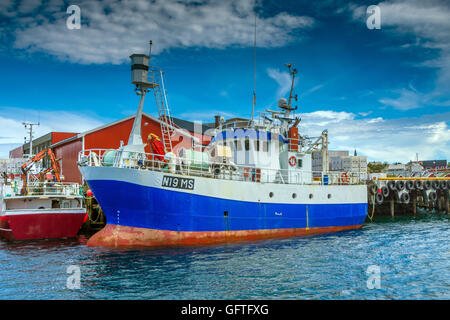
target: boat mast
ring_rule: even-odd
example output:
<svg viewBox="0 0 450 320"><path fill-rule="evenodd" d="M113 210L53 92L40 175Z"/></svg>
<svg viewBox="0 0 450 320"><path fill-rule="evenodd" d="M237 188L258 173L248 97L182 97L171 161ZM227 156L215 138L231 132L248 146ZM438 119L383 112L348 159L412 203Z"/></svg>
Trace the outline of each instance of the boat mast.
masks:
<svg viewBox="0 0 450 320"><path fill-rule="evenodd" d="M256 22L257 18L256 13L255 11L254 20L254 59L253 78L253 101L251 118L251 122L253 125L254 116L254 112L256 104L256 92L255 94L256 88ZM255 0L254 9L255 9L256 4L256 0Z"/></svg>
<svg viewBox="0 0 450 320"><path fill-rule="evenodd" d="M146 94L155 84L148 82L148 74L150 55L141 54L134 54L130 56L131 60L132 82L135 86L136 95L140 95L140 99L133 125L127 145L123 147L123 150L145 153L141 132L141 126L144 102ZM151 41L149 41L150 47L149 54L151 53Z"/></svg>
<svg viewBox="0 0 450 320"><path fill-rule="evenodd" d="M292 97L294 87L295 75L296 73L297 75L297 69L293 68L293 69L291 72L292 63L286 64L289 70L289 72L292 77L291 87L288 101L286 111L286 116L288 116L290 112L290 111L295 110L291 107L291 103L293 96Z"/></svg>

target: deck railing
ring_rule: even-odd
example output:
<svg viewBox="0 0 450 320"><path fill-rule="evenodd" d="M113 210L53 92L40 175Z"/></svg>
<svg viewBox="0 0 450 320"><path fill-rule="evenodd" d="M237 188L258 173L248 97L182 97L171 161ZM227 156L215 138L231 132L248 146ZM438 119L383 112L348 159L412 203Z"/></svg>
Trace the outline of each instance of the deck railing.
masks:
<svg viewBox="0 0 450 320"><path fill-rule="evenodd" d="M6 198L10 197L27 196L82 196L82 191L80 185L76 183L40 182L29 182L24 189L22 180L14 180L2 185L3 190L2 191L4 197Z"/></svg>
<svg viewBox="0 0 450 320"><path fill-rule="evenodd" d="M188 161L184 158L164 156L157 154L144 153L123 151L111 149L90 149L79 152L79 166L93 166L127 168L141 170L157 171L183 175L186 176L198 176L216 179L257 182L258 183L275 183L304 185L306 184L319 185L323 184L330 185L355 184L364 184L367 177L365 173L336 172L327 172L329 173L290 169L283 169L261 168L249 165L237 165L230 162L213 162L197 160Z"/></svg>

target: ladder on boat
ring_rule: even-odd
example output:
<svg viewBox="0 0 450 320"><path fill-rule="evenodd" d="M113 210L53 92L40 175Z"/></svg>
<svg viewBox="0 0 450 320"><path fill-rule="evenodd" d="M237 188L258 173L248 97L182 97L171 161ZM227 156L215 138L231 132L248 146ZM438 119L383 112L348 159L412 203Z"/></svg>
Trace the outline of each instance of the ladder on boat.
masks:
<svg viewBox="0 0 450 320"><path fill-rule="evenodd" d="M174 127L168 103L167 96L164 83L164 74L162 70L158 68L153 68L149 70L150 72L151 81L153 84L153 91L155 96L155 100L158 111L159 118L161 127L161 131L164 148L166 153L172 151L171 135L174 131Z"/></svg>

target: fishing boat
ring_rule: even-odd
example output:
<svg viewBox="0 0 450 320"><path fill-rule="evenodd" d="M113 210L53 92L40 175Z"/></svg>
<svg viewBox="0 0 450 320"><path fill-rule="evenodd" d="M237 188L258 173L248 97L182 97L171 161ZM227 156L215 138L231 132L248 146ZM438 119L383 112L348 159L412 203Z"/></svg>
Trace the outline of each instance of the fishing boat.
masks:
<svg viewBox="0 0 450 320"><path fill-rule="evenodd" d="M10 240L25 240L67 238L76 236L87 216L82 191L79 184L61 182L58 171L54 171L56 163L52 151L48 149L41 152L35 156L27 159L13 159L3 167L0 185L0 237ZM37 164L46 156L51 157L53 166L49 169L42 169Z"/></svg>
<svg viewBox="0 0 450 320"><path fill-rule="evenodd" d="M238 241L311 235L360 228L367 214L367 189L359 175L342 172L329 172L328 167L328 133L325 129L319 137L308 137L299 130L300 117L295 116L292 102L297 99L293 94L294 82L296 71L291 64L287 65L293 79L289 99L280 98L277 110L267 110L247 121L225 122L221 120L211 133L214 139L205 147L199 143L190 149L175 147L171 138L174 134L164 86L164 74L161 69L148 66L150 55L135 54L130 57L132 61L132 81L136 86L136 93L141 96L133 127L127 144L115 150L82 150L79 155L79 169L107 217L106 227L92 236L87 244L91 246L125 247L130 246L165 246L204 245ZM165 151L163 155L145 153L141 135L141 121L143 104L146 93L150 90L154 91L160 119L164 119L161 125L162 139ZM323 152L323 172L312 172L311 152Z"/></svg>

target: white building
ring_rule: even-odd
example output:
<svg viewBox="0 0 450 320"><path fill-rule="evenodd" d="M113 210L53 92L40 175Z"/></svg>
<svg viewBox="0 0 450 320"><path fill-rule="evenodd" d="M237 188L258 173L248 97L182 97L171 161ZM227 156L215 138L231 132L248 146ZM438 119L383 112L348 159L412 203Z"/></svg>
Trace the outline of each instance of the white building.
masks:
<svg viewBox="0 0 450 320"><path fill-rule="evenodd" d="M410 162L407 166L407 168L410 174L410 176L414 177L415 176L420 176L424 170L424 167L420 164L417 162Z"/></svg>
<svg viewBox="0 0 450 320"><path fill-rule="evenodd" d="M342 171L343 169L342 162L342 158L340 157L330 157L330 170L333 171Z"/></svg>
<svg viewBox="0 0 450 320"><path fill-rule="evenodd" d="M398 164L390 164L386 169L386 173L389 175L406 177L409 176L409 172L408 172L405 164L400 164L400 163Z"/></svg>
<svg viewBox="0 0 450 320"><path fill-rule="evenodd" d="M342 163L341 158L349 155L349 151L337 150L329 150L328 153L329 164L329 168L328 169L332 171L342 171ZM322 170L322 154L320 151L316 151L312 153L312 170L321 172Z"/></svg>
<svg viewBox="0 0 450 320"><path fill-rule="evenodd" d="M342 165L343 171L351 172L354 173L358 173L367 174L367 157L365 156L346 156L342 157Z"/></svg>

